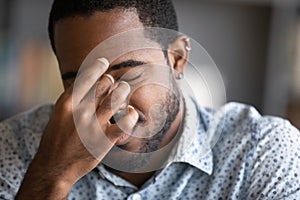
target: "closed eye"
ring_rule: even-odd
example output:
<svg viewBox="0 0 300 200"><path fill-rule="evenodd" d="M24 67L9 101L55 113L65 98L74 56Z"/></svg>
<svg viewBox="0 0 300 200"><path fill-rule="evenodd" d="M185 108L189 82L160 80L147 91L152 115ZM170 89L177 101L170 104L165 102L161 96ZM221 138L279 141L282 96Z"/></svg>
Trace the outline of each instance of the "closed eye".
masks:
<svg viewBox="0 0 300 200"><path fill-rule="evenodd" d="M132 77L128 76L124 76L119 79L120 81L131 82L136 80L140 78L144 73L145 72L142 72L136 76Z"/></svg>

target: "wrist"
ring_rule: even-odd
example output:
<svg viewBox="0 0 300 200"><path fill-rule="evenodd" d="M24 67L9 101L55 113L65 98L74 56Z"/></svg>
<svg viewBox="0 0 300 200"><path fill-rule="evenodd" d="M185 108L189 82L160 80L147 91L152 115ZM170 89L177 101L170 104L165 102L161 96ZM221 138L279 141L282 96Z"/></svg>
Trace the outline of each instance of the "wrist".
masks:
<svg viewBox="0 0 300 200"><path fill-rule="evenodd" d="M66 199L70 191L72 186L67 182L60 180L49 180L44 177L39 178L33 177L29 175L25 175L24 179L19 190L17 195L16 200L20 199L25 200L38 200L42 199L47 200L57 200Z"/></svg>
<svg viewBox="0 0 300 200"><path fill-rule="evenodd" d="M17 195L16 200L20 199L25 200L38 200L42 199L47 200L56 200L66 199L70 191L72 186L67 182L60 180L47 179L43 177L36 178L36 176L31 176L30 174L26 174L19 190Z"/></svg>
<svg viewBox="0 0 300 200"><path fill-rule="evenodd" d="M32 199L30 200L39 199L49 199L53 200L58 199L66 199L74 183L70 179L66 179L65 176L61 176L54 171L56 170L48 170L47 168L35 161L33 161L30 165L25 175L20 188L17 195L16 199Z"/></svg>

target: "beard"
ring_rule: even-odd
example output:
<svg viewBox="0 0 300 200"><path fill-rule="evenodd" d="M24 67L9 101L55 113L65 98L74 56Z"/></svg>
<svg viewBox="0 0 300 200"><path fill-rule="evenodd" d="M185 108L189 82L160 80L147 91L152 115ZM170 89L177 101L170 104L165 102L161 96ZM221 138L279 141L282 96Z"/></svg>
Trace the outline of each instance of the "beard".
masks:
<svg viewBox="0 0 300 200"><path fill-rule="evenodd" d="M151 137L142 139L142 144L139 149L137 153L148 153L153 152L158 150L161 143L161 142L173 123L179 112L180 108L180 99L178 98L180 94L178 88L174 83L176 84L174 80L173 79L174 82L172 88L173 86L173 91L177 93L169 92L167 93L167 97L165 102L161 104L164 108L164 109L167 113L167 115L165 119L165 122L161 129L154 135ZM156 111L155 116L157 117L153 120L155 121L157 125L155 126L160 126L161 120L162 122L164 118L160 111Z"/></svg>
<svg viewBox="0 0 300 200"><path fill-rule="evenodd" d="M153 135L153 128L144 130L150 132L145 134L153 136L145 138L140 138L140 143L139 147L137 151L133 152L126 151L128 144L120 146L119 147L115 146L112 148L111 152L114 156L107 156L103 159L103 163L106 168L113 172L119 173L120 172L134 172L132 173L151 171L150 168L154 168L157 169L161 168L163 162L156 163L154 162L149 163L156 151L159 150L161 143L177 116L180 110L181 96L180 92L174 77L170 75L169 80L171 91L170 89L165 93L165 97L160 104L166 112L166 116L164 116L160 110L155 110L153 113L154 118L151 120L154 125L154 129L162 125L161 122L165 122L161 128ZM175 136L180 135L175 133L177 134L173 137L180 138ZM135 127L134 131L138 131ZM124 155L124 151L128 154Z"/></svg>

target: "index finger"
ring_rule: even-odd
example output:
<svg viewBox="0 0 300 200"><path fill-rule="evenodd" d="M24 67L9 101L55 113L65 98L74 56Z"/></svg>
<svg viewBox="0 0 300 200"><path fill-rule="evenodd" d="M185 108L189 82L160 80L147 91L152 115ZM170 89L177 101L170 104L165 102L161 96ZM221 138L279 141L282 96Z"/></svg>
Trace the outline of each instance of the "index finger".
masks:
<svg viewBox="0 0 300 200"><path fill-rule="evenodd" d="M75 81L72 94L73 100L73 105L78 105L84 97L89 91L97 81L102 74L104 74L108 68L109 64L109 61L105 58L100 58L96 60L94 64L80 71Z"/></svg>

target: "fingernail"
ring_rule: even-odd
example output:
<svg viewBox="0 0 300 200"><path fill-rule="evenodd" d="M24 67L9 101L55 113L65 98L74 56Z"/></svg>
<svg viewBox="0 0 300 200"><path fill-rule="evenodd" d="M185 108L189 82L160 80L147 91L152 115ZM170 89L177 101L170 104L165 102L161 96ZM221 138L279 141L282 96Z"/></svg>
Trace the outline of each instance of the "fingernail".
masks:
<svg viewBox="0 0 300 200"><path fill-rule="evenodd" d="M128 105L128 109L130 110L134 110L134 107L130 105Z"/></svg>
<svg viewBox="0 0 300 200"><path fill-rule="evenodd" d="M129 105L128 104L128 108L127 106L129 113L134 114L134 120L137 121L139 117L139 115L135 110L133 106Z"/></svg>
<svg viewBox="0 0 300 200"><path fill-rule="evenodd" d="M129 93L131 89L129 84L127 82L121 81L119 85L119 87L120 87L125 90L125 91Z"/></svg>
<svg viewBox="0 0 300 200"><path fill-rule="evenodd" d="M105 58L99 58L96 60L104 64L107 69L109 65L109 61Z"/></svg>
<svg viewBox="0 0 300 200"><path fill-rule="evenodd" d="M112 83L112 85L115 83L114 78L109 74L104 74L103 76L107 77Z"/></svg>

